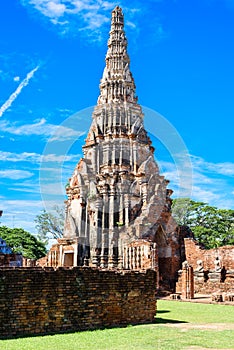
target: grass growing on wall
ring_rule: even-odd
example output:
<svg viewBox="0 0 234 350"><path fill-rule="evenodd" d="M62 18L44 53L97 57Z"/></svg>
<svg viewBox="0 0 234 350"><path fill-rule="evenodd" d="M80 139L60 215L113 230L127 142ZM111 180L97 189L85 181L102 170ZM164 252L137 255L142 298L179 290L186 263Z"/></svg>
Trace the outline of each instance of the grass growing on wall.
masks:
<svg viewBox="0 0 234 350"><path fill-rule="evenodd" d="M233 349L234 339L234 307L226 305L203 304L160 300L158 302L158 311L156 319L156 323L147 325L131 326L124 328L117 328L93 331L87 331L70 334L56 335L4 340L0 340L0 349L3 350L60 350L117 350L127 350L131 349L142 350L153 349L166 350L197 349L202 347L212 349Z"/></svg>

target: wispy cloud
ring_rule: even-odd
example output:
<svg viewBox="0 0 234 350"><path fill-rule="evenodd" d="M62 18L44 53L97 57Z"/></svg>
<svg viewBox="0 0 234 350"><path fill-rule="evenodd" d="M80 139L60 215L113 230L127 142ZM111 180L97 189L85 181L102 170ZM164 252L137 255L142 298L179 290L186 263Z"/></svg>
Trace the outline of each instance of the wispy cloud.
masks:
<svg viewBox="0 0 234 350"><path fill-rule="evenodd" d="M78 155L73 155L71 154L67 155L49 154L43 155L36 153L32 152L32 153L27 152L19 153L8 152L0 151L0 161L19 162L23 162L38 163L38 164L42 161L46 163L54 163L52 162L58 163L70 161L77 159Z"/></svg>
<svg viewBox="0 0 234 350"><path fill-rule="evenodd" d="M12 134L21 136L25 136L36 135L44 137L51 137L49 141L65 141L71 139L79 138L81 136L85 134L85 131L81 131L66 127L62 125L58 125L47 123L46 119L42 118L34 123L30 124L19 125L16 123L13 124L9 122L4 120L5 121L0 122L0 128L2 132L6 132Z"/></svg>
<svg viewBox="0 0 234 350"><path fill-rule="evenodd" d="M0 118L6 110L11 106L14 101L18 96L21 92L23 88L27 86L30 80L33 76L36 71L38 70L39 66L37 66L28 73L25 79L21 82L17 88L14 93L12 93L10 97L8 99L0 108Z"/></svg>
<svg viewBox="0 0 234 350"><path fill-rule="evenodd" d="M195 168L200 169L202 169L203 172L211 172L215 174L219 174L225 176L234 176L234 163L228 162L218 163L214 163L205 161L202 157L195 156L191 156L191 159Z"/></svg>
<svg viewBox="0 0 234 350"><path fill-rule="evenodd" d="M22 5L26 7L30 12L34 12L35 15L41 14L44 19L52 25L52 28L56 26L56 31L62 35L75 35L84 36L90 41L96 42L101 42L103 38L107 33L108 27L110 22L111 10L117 5L121 6L126 16L125 25L136 34L138 34L139 30L138 26L140 18L143 18L145 12L153 11L151 9L153 1L144 2L137 0L130 2L126 0L122 0L117 3L109 0L70 0L66 1L62 0L21 0ZM159 39L165 38L166 34L161 23L159 25L157 19L157 22L153 29L153 36ZM163 1L161 0L156 0L155 3Z"/></svg>
<svg viewBox="0 0 234 350"><path fill-rule="evenodd" d="M3 211L3 215L1 219L1 224L10 227L22 227L32 233L36 233L34 220L36 215L39 214L40 210L43 209L43 204L41 200L6 200L1 202L1 208Z"/></svg>
<svg viewBox="0 0 234 350"><path fill-rule="evenodd" d="M44 207L44 204L42 200L6 200L1 202L1 210L3 210L3 215L1 218L1 224L10 227L21 227L28 231L32 233L37 233L35 226L35 218L41 211ZM60 203L53 201L48 201L46 204L46 209L51 211L55 205L63 205L63 201Z"/></svg>
<svg viewBox="0 0 234 350"><path fill-rule="evenodd" d="M60 34L72 33L81 34L85 31L85 35L93 38L100 39L100 28L108 22L110 17L110 11L116 4L110 1L94 0L71 0L67 1L59 0L21 0L22 5L26 7L30 10L38 11L42 15L53 25L55 25Z"/></svg>
<svg viewBox="0 0 234 350"><path fill-rule="evenodd" d="M234 199L229 195L234 193L233 189L234 163L229 162L217 163L209 162L198 156L191 155L190 158L192 163L193 173L193 181L191 197L195 200L202 201L221 208L234 208ZM186 181L179 184L179 174L175 164L163 161L159 163L162 172L170 181L171 179L170 186L174 191L174 196L176 199L181 191L181 186L186 188Z"/></svg>
<svg viewBox="0 0 234 350"><path fill-rule="evenodd" d="M7 178L13 180L18 180L28 178L33 176L34 174L31 172L23 170L18 170L7 169L3 170L0 170L0 178Z"/></svg>
<svg viewBox="0 0 234 350"><path fill-rule="evenodd" d="M27 71L28 72L33 69L31 68L37 66L38 58L37 54L35 53L26 54L25 52L15 51L8 51L5 47L4 50L1 50L0 57L1 66L0 67L0 81L8 82L12 82L13 81L18 82L21 80L22 74L23 74L27 75ZM24 68L24 73L22 72L22 68Z"/></svg>

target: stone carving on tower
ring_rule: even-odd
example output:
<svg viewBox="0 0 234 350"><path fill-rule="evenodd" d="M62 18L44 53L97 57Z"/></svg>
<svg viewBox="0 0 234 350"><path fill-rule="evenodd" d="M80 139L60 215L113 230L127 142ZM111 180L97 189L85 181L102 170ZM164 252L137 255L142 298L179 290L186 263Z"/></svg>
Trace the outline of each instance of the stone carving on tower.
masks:
<svg viewBox="0 0 234 350"><path fill-rule="evenodd" d="M146 256L157 248L157 256L164 258L172 257L175 252L168 242L172 241L175 234L175 224L171 216L170 209L172 191L167 189L168 181L159 174L158 166L154 158L154 149L151 145L151 141L144 127L142 109L137 100L134 81L130 68L130 61L127 51L127 41L124 30L124 20L122 9L117 6L112 12L111 28L108 43L108 48L105 60L106 64L100 84L100 94L92 115L92 121L83 150L83 156L78 163L66 189L68 198L66 202L66 219L63 239L59 240L60 250L60 265L82 265L97 266L104 268L111 268L115 267L124 268L141 267L140 261L142 256ZM142 242L142 248L138 244L134 251L134 241ZM72 262L68 260L69 252L73 252ZM146 242L152 242L151 246Z"/></svg>

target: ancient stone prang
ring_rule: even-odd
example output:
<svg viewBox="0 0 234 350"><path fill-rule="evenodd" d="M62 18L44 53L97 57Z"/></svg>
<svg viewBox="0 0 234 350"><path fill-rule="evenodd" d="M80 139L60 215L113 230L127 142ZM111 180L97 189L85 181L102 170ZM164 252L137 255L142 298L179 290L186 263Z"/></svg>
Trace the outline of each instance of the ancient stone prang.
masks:
<svg viewBox="0 0 234 350"><path fill-rule="evenodd" d="M124 20L122 9L117 6L112 12L111 26L106 57L106 63L100 85L100 94L92 115L92 122L83 149L83 156L78 163L66 188L68 198L66 202L66 218L63 238L58 240L58 245L54 246L50 252L47 261L47 265L58 266L90 266L102 268L138 269L152 268L159 271L159 278L163 280L167 279L169 284L174 283L181 261L179 233L177 226L171 215L171 201L170 197L173 191L166 188L169 182L159 172L158 166L154 158L154 149L151 141L144 126L144 115L136 97L136 89L133 76L130 69L130 61L127 51L127 41L124 30Z"/></svg>
<svg viewBox="0 0 234 350"><path fill-rule="evenodd" d="M111 28L106 59L106 64L100 84L100 94L92 116L93 120L83 149L84 156L77 165L67 188L68 199L66 203L66 221L64 235L64 239L73 239L78 238L78 265L82 265L88 259L90 264L106 267L122 266L123 246L129 241L136 239L143 238L155 240L155 234L159 231L166 245L168 232L173 231L170 221L170 195L172 191L166 189L168 182L160 173L154 158L154 149L144 127L142 108L137 102L134 79L130 70L130 61L127 51L127 42L124 30L124 20L121 8L117 7L112 12Z"/></svg>

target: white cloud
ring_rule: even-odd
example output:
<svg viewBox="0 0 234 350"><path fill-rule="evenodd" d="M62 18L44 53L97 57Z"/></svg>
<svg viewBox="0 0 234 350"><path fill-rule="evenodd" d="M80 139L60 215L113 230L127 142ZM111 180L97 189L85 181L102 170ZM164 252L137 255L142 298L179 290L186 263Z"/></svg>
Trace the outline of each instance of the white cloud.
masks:
<svg viewBox="0 0 234 350"><path fill-rule="evenodd" d="M74 141L85 134L87 132L83 131L75 130L61 125L59 126L53 127L53 131L54 131L51 135L50 142L55 141L65 141L71 139L75 140Z"/></svg>
<svg viewBox="0 0 234 350"><path fill-rule="evenodd" d="M102 8L105 10L109 10L108 11L113 9L116 5L116 4L115 2L101 1Z"/></svg>
<svg viewBox="0 0 234 350"><path fill-rule="evenodd" d="M229 162L217 163L208 162L203 159L203 158L195 156L191 156L192 161L195 168L202 169L203 172L210 172L218 174L225 176L234 176L234 163Z"/></svg>
<svg viewBox="0 0 234 350"><path fill-rule="evenodd" d="M57 197L60 197L61 195L61 200L64 199L65 199L66 190L65 189L65 183L63 183L60 181L58 182L48 183L41 186L40 191L41 194L47 196L45 197L53 195Z"/></svg>
<svg viewBox="0 0 234 350"><path fill-rule="evenodd" d="M60 1L54 0L55 1L47 0L30 0L28 1L23 1L23 4L27 4L28 3L33 6L44 15L51 18L63 16L65 11L66 11L66 5L61 3Z"/></svg>
<svg viewBox="0 0 234 350"><path fill-rule="evenodd" d="M40 155L35 153L27 153L29 152L17 153L0 151L0 161L4 161L15 162L28 161L34 163L34 162L38 162L40 158Z"/></svg>
<svg viewBox="0 0 234 350"><path fill-rule="evenodd" d="M34 174L31 172L23 170L18 170L6 169L4 170L0 170L0 178L6 178L14 180L16 180L28 178L33 176Z"/></svg>
<svg viewBox="0 0 234 350"><path fill-rule="evenodd" d="M79 155L71 155L73 154L67 155L49 154L43 155L36 153L27 153L29 152L17 153L0 151L0 161L18 162L22 162L39 163L42 161L47 163L50 162L54 162L58 163L70 161L76 159L78 160Z"/></svg>
<svg viewBox="0 0 234 350"><path fill-rule="evenodd" d="M47 10L49 15L53 17L55 16L59 17L64 15L64 13L66 10L66 6L63 4L58 3L51 1L49 1L47 5Z"/></svg>
<svg viewBox="0 0 234 350"><path fill-rule="evenodd" d="M12 79L16 82L18 82L20 79L20 77L18 76L16 76Z"/></svg>
<svg viewBox="0 0 234 350"><path fill-rule="evenodd" d="M51 137L49 141L65 141L71 139L79 138L81 136L85 134L85 132L77 130L67 127L60 125L56 125L48 123L43 117L42 119L32 124L17 125L16 123L13 124L6 121L0 122L0 128L2 132L6 132L12 134L21 136L25 136L36 135L46 137Z"/></svg>
<svg viewBox="0 0 234 350"><path fill-rule="evenodd" d="M65 199L64 194L65 196L65 185L69 176L71 174L71 170L66 177L61 175L60 169L51 168L46 172L47 176L40 179L40 183L38 179L26 179L15 184L8 188L8 191L15 191L24 193L28 193L39 194L44 197L50 196L52 195L57 197L61 197L61 201Z"/></svg>
<svg viewBox="0 0 234 350"><path fill-rule="evenodd" d="M95 16L94 16L92 12L87 12L83 17L84 21L88 24L81 30L91 29L89 30L94 30L100 28L103 24L108 23L109 23L110 20L109 17L105 16L104 14L100 14L96 13Z"/></svg>
<svg viewBox="0 0 234 350"><path fill-rule="evenodd" d="M3 211L3 215L1 218L1 224L10 227L20 227L32 233L36 233L34 220L36 215L38 215L41 209L43 209L43 203L39 200L2 200L1 203L1 208Z"/></svg>
<svg viewBox="0 0 234 350"><path fill-rule="evenodd" d="M207 164L207 168L212 171L219 174L229 176L234 176L234 163L227 162L225 163L218 163L214 164L206 163Z"/></svg>
<svg viewBox="0 0 234 350"><path fill-rule="evenodd" d="M203 158L191 155L192 166L193 170L193 180L191 196L195 201L201 201L220 208L234 208L234 198L230 195L234 194L233 185L234 164L229 162L223 163L214 163L206 161ZM184 170L183 179L186 179L181 184L179 181L179 174L175 164L171 162L159 161L161 173L169 179L170 183L169 187L173 189L175 198L182 195L188 184L190 185L189 180L187 184L186 177L186 167L183 167Z"/></svg>
<svg viewBox="0 0 234 350"><path fill-rule="evenodd" d="M114 1L102 0L66 0L68 1L60 0L21 0L22 5L31 10L33 9L35 14L39 13L53 25L56 26L56 31L63 35L68 33L72 33L72 35L82 34L92 41L98 42L102 40L102 35L104 31L102 27L110 23L111 14L111 10L115 8L116 5L120 5L123 9L124 13L128 14L128 21L126 21L126 26L135 31L137 26L137 18L142 15L143 8L150 9L150 7L146 2L143 4L139 2L140 8L136 8L135 4L124 0L120 1L118 4Z"/></svg>
<svg viewBox="0 0 234 350"><path fill-rule="evenodd" d="M79 159L77 155L63 155L51 154L47 154L42 156L41 161L46 162L57 162L62 163L60 162L70 161L76 159L78 160Z"/></svg>
<svg viewBox="0 0 234 350"><path fill-rule="evenodd" d="M137 28L136 27L136 24L130 21L126 21L126 25L127 25L133 29Z"/></svg>
<svg viewBox="0 0 234 350"><path fill-rule="evenodd" d="M0 108L0 118L3 114L11 105L21 92L23 88L27 86L30 80L33 76L36 71L38 70L39 66L37 66L28 73L25 79L21 82L17 88L14 93L12 93L10 97L8 99Z"/></svg>
<svg viewBox="0 0 234 350"><path fill-rule="evenodd" d="M114 8L115 4L109 1L79 0L71 0L67 1L59 0L21 0L21 2L25 7L33 8L38 11L44 16L50 20L50 22L61 27L62 32L66 32L73 27L77 31L86 29L90 30L88 34L92 34L91 30L97 29L108 21L110 16L110 9Z"/></svg>
<svg viewBox="0 0 234 350"><path fill-rule="evenodd" d="M213 191L207 187L205 186L203 187L195 185L193 187L193 191L192 193L195 200L204 202L208 203L212 203L217 202L220 198L220 193L216 193L214 192L218 190L217 189L213 187Z"/></svg>
<svg viewBox="0 0 234 350"><path fill-rule="evenodd" d="M3 215L1 218L1 224L10 227L20 227L32 233L37 233L35 227L35 218L41 211L44 207L47 210L51 211L55 205L63 206L64 205L63 201L59 202L55 201L49 201L45 204L42 200L6 200L1 202L1 210L3 210Z"/></svg>
<svg viewBox="0 0 234 350"><path fill-rule="evenodd" d="M26 184L24 184L20 183L19 185L18 183L19 187L9 187L9 191L15 191L24 193L25 196L25 193L34 193L32 194L40 193L39 187L36 187L35 184L31 185L29 183L27 187Z"/></svg>
<svg viewBox="0 0 234 350"><path fill-rule="evenodd" d="M33 135L41 135L50 136L53 131L53 125L50 125L46 124L46 121L43 117L41 120L33 124L26 124L19 126L15 123L10 123L6 121L0 122L0 127L3 132L7 132L11 134L18 135L26 135L24 136Z"/></svg>
<svg viewBox="0 0 234 350"><path fill-rule="evenodd" d="M15 213L21 214L25 212L25 207L29 212L31 211L27 209L32 208L41 209L43 208L43 204L41 200L7 200L2 203L3 211L4 209L6 214L9 208L10 213L11 212L14 210ZM53 201L53 205L55 204ZM51 204L52 206L52 203ZM15 209L16 208L18 209Z"/></svg>

